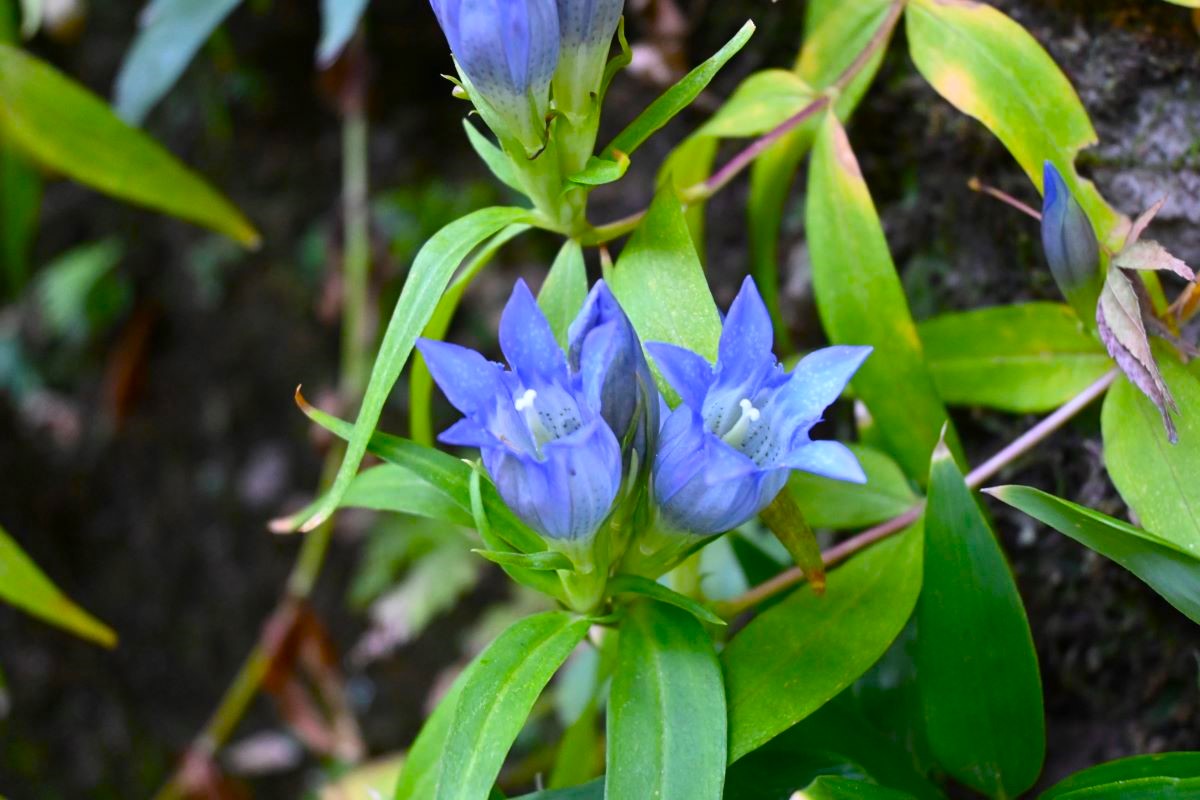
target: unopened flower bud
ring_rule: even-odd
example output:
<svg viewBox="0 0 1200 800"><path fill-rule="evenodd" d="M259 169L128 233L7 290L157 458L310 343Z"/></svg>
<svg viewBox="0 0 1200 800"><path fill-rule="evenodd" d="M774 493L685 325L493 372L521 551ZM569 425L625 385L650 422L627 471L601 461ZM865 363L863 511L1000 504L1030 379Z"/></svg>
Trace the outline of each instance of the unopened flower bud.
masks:
<svg viewBox="0 0 1200 800"><path fill-rule="evenodd" d="M1052 163L1046 161L1044 169L1044 200L1042 222L1042 240L1047 261L1057 284L1081 320L1090 325L1095 318L1096 306L1104 280L1099 243L1091 223L1083 209L1073 196L1062 176Z"/></svg>
<svg viewBox="0 0 1200 800"><path fill-rule="evenodd" d="M594 97L599 93L613 37L622 12L623 0L556 0L561 34L561 47L559 65L554 78L555 97L558 108L569 115L581 115L592 111Z"/></svg>

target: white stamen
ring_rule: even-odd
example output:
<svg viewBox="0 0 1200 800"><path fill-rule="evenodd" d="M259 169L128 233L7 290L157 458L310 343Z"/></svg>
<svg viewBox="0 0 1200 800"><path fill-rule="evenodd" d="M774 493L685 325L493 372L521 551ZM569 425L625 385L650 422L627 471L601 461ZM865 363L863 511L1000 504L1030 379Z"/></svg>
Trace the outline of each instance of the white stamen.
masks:
<svg viewBox="0 0 1200 800"><path fill-rule="evenodd" d="M527 389L520 398L516 399L515 404L516 410L520 412L533 408L534 401L537 397L537 392L533 389Z"/></svg>
<svg viewBox="0 0 1200 800"><path fill-rule="evenodd" d="M736 448L740 447L746 438L750 424L759 420L762 412L754 407L750 399L743 399L739 401L740 413L733 426L721 437L723 441Z"/></svg>

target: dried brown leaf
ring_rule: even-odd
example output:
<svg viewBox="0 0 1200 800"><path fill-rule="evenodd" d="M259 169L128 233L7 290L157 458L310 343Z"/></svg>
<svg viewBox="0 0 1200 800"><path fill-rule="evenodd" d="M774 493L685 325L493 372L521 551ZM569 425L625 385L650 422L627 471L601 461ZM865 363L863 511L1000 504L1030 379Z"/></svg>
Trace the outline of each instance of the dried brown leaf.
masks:
<svg viewBox="0 0 1200 800"><path fill-rule="evenodd" d="M1138 271L1170 271L1191 282L1195 280L1195 273L1187 264L1167 251L1161 244L1152 240L1144 240L1128 245L1114 260L1114 265L1120 268Z"/></svg>

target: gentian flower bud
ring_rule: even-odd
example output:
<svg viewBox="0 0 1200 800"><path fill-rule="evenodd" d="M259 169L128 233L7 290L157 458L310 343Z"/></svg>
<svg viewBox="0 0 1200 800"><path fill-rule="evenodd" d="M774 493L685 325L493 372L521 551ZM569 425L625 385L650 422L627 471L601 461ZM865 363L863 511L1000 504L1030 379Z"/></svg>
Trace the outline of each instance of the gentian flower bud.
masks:
<svg viewBox="0 0 1200 800"><path fill-rule="evenodd" d="M614 360L613 327L595 329L581 347L576 368L572 370L547 321L524 282L518 281L502 314L499 333L500 345L512 371L466 348L444 342L422 339L417 344L436 383L465 417L439 436L443 443L480 448L483 462L501 497L525 523L572 556L587 556L591 539L612 510L622 485L622 463L620 443L602 414L602 395Z"/></svg>
<svg viewBox="0 0 1200 800"><path fill-rule="evenodd" d="M1051 162L1046 161L1044 167L1044 198L1042 222L1042 240L1047 261L1057 284L1082 321L1088 325L1092 324L1096 314L1096 307L1104 281L1104 274L1099 245L1093 226L1079 203L1075 200L1062 176Z"/></svg>
<svg viewBox="0 0 1200 800"><path fill-rule="evenodd" d="M568 362L574 372L582 371L585 353L594 352L602 343L612 351L604 357L609 366L601 381L601 414L626 450L637 455L637 465L645 465L659 426L659 394L641 345L633 326L604 281L598 281L590 292L580 312L569 328Z"/></svg>
<svg viewBox="0 0 1200 800"><path fill-rule="evenodd" d="M647 343L647 348L664 377L679 394L683 402L667 417L661 428L653 475L654 498L660 514L660 529L706 535L718 534L737 527L761 512L784 486L791 470L800 470L843 481L865 483L865 476L855 456L844 446L834 441L812 441L808 434L830 404L834 402L873 348L837 346L814 351L787 374L772 353L773 331L767 309L751 278L746 279L724 322L716 366L687 349L663 343Z"/></svg>
<svg viewBox="0 0 1200 800"><path fill-rule="evenodd" d="M545 142L550 83L559 58L559 25L555 0L431 0L431 4L450 46L469 94L487 123L501 139L516 139L530 155L540 150Z"/></svg>
<svg viewBox="0 0 1200 800"><path fill-rule="evenodd" d="M560 62L554 78L556 105L567 114L584 114L592 110L594 96L599 93L613 37L622 13L623 0L557 0L561 41Z"/></svg>

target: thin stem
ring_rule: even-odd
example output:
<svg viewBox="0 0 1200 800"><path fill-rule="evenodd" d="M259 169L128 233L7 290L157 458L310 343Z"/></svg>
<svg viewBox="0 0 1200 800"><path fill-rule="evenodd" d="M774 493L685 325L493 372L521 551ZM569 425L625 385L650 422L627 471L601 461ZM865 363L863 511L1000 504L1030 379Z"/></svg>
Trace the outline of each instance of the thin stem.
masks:
<svg viewBox="0 0 1200 800"><path fill-rule="evenodd" d="M999 189L983 183L976 177L972 177L968 182L968 187L972 190L986 194L1016 209L1037 220L1041 220L1042 214L1027 204Z"/></svg>
<svg viewBox="0 0 1200 800"><path fill-rule="evenodd" d="M371 353L370 328L368 321L370 261L367 121L365 113L365 54L360 31L351 42L346 56L356 74L349 78L343 90L342 138L343 222L345 231L342 256L343 280L342 358L340 368L340 388L344 397L360 397L369 376ZM156 795L154 800L179 800L186 796L188 775L198 759L210 759L229 739L257 695L301 609L312 592L324 564L333 531L331 518L306 535L289 575L285 591L211 717L189 747L175 773ZM329 486L342 460L343 447L332 447L325 457L320 484L323 490Z"/></svg>
<svg viewBox="0 0 1200 800"><path fill-rule="evenodd" d="M1001 470L1033 449L1107 391L1119 375L1119 371L1114 368L975 469L966 476L966 484L973 490L978 489ZM822 557L826 568L832 567L869 546L904 530L917 521L924 512L925 503L923 499L901 515L858 534L824 551ZM795 586L804 580L803 572L798 568L791 568L732 599L716 604L716 612L728 620Z"/></svg>

